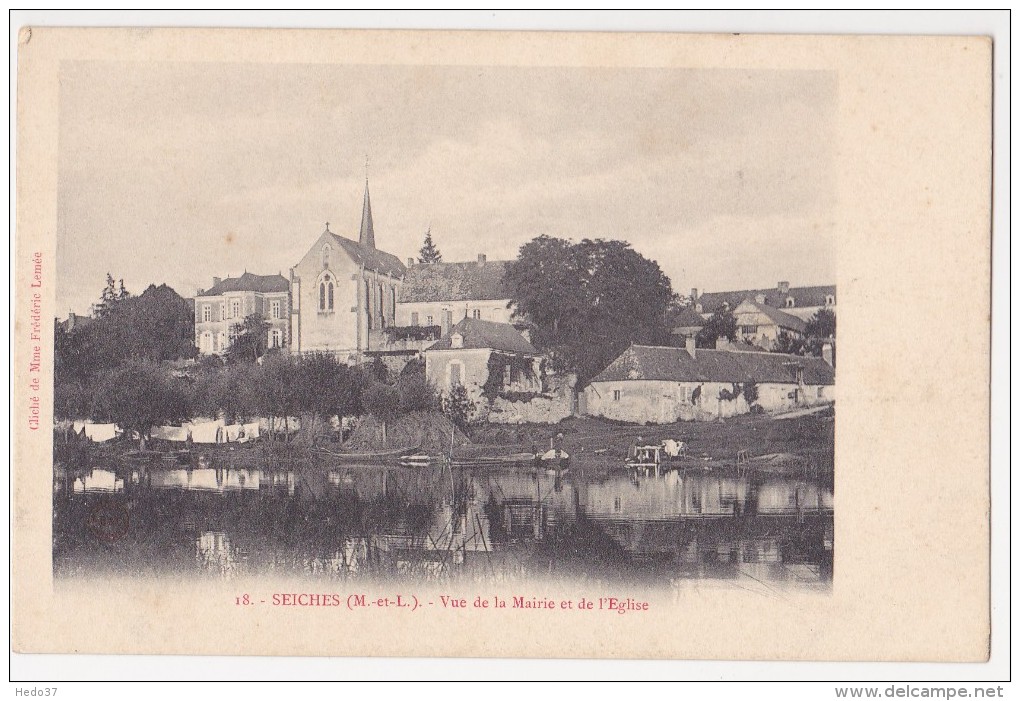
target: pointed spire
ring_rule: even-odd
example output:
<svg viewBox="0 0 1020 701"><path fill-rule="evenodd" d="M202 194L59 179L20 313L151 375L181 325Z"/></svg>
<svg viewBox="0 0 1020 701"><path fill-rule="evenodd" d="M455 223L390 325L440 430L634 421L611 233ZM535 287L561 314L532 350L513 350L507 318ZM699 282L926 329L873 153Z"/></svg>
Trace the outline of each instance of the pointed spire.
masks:
<svg viewBox="0 0 1020 701"><path fill-rule="evenodd" d="M367 171L367 158L366 161L366 178L362 219L359 240L360 243L371 248L375 248L374 230L371 209Z"/></svg>

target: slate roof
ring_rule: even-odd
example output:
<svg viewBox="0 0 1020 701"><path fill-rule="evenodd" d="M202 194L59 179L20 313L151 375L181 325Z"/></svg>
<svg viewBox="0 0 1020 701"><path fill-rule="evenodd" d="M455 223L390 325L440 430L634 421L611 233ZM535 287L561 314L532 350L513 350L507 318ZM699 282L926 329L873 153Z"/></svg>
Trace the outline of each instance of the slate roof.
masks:
<svg viewBox="0 0 1020 701"><path fill-rule="evenodd" d="M706 320L691 307L686 307L681 312L676 319L674 323L674 328L688 328L695 327L700 328L705 326Z"/></svg>
<svg viewBox="0 0 1020 701"><path fill-rule="evenodd" d="M710 313L720 308L724 303L728 303L731 309L735 307L747 298L754 302L759 294L764 296L764 304L776 308L786 307L786 297L791 295L794 299L793 308L806 307L818 307L825 306L827 296L831 295L835 301L836 295L836 286L832 285L822 286L791 287L786 295L782 295L777 288L765 289L756 289L709 293L704 293L697 298L696 302L702 305L703 312Z"/></svg>
<svg viewBox="0 0 1020 701"><path fill-rule="evenodd" d="M395 277L402 277L407 269L396 256L372 247L338 235L327 230L334 240L352 259L357 264L364 265L366 269L386 274Z"/></svg>
<svg viewBox="0 0 1020 701"><path fill-rule="evenodd" d="M780 327L794 330L803 333L806 328L806 322L801 319L783 311L748 299L740 303L743 304L748 304L767 317Z"/></svg>
<svg viewBox="0 0 1020 701"><path fill-rule="evenodd" d="M506 271L510 261L488 261L483 264L476 262L442 263L420 264L407 269L399 297L399 302L427 302L510 299L510 294L505 281Z"/></svg>
<svg viewBox="0 0 1020 701"><path fill-rule="evenodd" d="M427 351L452 349L451 336L455 333L460 333L463 337L463 349L488 349L533 355L540 355L539 351L512 325L503 323L466 318L453 327L438 341L427 349Z"/></svg>
<svg viewBox="0 0 1020 701"><path fill-rule="evenodd" d="M598 382L637 380L658 380L674 382L744 382L752 379L756 382L796 383L796 367L802 367L805 385L833 385L835 380L833 368L820 358L761 352L748 352L721 350L697 349L694 358L683 348L632 345L591 381Z"/></svg>
<svg viewBox="0 0 1020 701"><path fill-rule="evenodd" d="M228 292L251 291L264 293L285 292L289 290L289 281L281 275L257 275L246 272L242 276L235 278L227 278L196 296L217 296Z"/></svg>

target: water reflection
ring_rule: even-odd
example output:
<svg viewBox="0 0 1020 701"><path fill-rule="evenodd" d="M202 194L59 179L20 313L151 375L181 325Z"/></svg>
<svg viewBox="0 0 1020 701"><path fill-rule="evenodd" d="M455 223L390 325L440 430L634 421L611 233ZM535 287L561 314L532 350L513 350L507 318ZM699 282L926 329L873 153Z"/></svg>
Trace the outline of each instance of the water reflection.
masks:
<svg viewBox="0 0 1020 701"><path fill-rule="evenodd" d="M172 572L218 577L279 574L318 577L405 577L422 580L462 577L491 581L547 576L601 580L633 579L666 583L682 579L726 579L739 577L825 586L832 578L832 492L811 480L772 477L736 477L711 473L617 474L576 466L565 475L529 469L451 470L442 466L423 468L304 465L278 469L205 463L196 466L118 465L56 471L54 486L54 568L57 575Z"/></svg>

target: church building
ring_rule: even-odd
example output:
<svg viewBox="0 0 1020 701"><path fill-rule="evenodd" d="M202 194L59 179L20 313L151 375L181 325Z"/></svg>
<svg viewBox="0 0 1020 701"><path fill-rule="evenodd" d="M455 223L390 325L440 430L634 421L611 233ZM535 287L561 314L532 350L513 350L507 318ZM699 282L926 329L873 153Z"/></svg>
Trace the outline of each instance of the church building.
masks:
<svg viewBox="0 0 1020 701"><path fill-rule="evenodd" d="M359 362L366 352L383 348L386 344L385 329L394 325L397 303L406 269L397 257L376 248L368 182L366 178L360 234L357 241L331 232L328 225L301 260L290 270L292 351L297 353L330 352L347 362Z"/></svg>

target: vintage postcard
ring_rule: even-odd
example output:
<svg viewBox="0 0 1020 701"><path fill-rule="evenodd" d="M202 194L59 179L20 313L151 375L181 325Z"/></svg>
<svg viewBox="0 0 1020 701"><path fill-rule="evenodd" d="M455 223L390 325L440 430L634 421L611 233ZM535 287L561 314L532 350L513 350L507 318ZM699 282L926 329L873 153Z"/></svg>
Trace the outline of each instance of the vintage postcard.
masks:
<svg viewBox="0 0 1020 701"><path fill-rule="evenodd" d="M991 146L991 42L984 38L264 30L24 28L18 47L13 646L19 652L378 656L984 661L989 655L989 321Z"/></svg>

